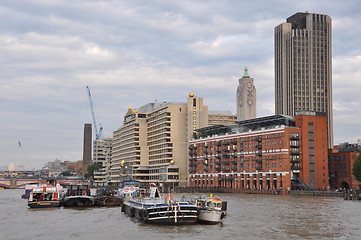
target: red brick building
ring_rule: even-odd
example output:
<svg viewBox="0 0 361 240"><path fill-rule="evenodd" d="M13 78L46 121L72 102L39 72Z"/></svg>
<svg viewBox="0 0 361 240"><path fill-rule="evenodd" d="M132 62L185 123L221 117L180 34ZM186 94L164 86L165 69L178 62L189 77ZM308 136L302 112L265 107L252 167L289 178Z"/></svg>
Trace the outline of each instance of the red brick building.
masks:
<svg viewBox="0 0 361 240"><path fill-rule="evenodd" d="M289 116L277 115L241 121L236 125L228 126L220 125L198 129L196 139L190 141L189 150L189 186L201 188L214 187L237 189L273 189L328 188L327 151L327 119L323 114L311 112L303 112L294 118Z"/></svg>
<svg viewBox="0 0 361 240"><path fill-rule="evenodd" d="M329 150L329 155L328 159L329 167L328 165L330 180L330 187L334 189L361 189L361 183L355 179L352 173L352 170L355 160L359 154L360 146L357 144L353 144L346 143L335 146L334 149Z"/></svg>

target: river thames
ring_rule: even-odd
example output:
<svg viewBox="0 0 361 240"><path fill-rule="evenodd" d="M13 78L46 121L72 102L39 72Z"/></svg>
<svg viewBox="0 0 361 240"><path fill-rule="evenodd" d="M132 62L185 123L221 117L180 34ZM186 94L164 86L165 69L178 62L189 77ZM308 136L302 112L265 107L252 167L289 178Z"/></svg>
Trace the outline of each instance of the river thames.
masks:
<svg viewBox="0 0 361 240"><path fill-rule="evenodd" d="M43 209L29 209L26 200L21 199L24 189L0 190L0 240L50 240L78 239L83 240L136 239L204 239L210 240L215 239L360 239L361 233L361 201L346 201L338 197L277 196L271 195L229 194L216 194L221 198L228 201L228 215L220 225L163 226L149 225L140 223L128 217L122 213L120 207L102 207L81 209L65 208ZM184 195L190 197L190 194L177 194L178 198Z"/></svg>

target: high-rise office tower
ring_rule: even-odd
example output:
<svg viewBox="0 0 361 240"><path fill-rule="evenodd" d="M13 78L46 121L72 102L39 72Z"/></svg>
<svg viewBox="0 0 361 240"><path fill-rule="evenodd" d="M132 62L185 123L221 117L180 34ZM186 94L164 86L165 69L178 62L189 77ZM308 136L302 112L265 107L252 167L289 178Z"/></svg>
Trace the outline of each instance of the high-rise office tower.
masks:
<svg viewBox="0 0 361 240"><path fill-rule="evenodd" d="M236 102L237 110L237 119L238 121L256 118L256 89L254 85L254 79L250 77L247 67L244 70L244 72L243 77L239 79L239 85L237 89L237 104Z"/></svg>
<svg viewBox="0 0 361 240"><path fill-rule="evenodd" d="M304 12L304 13L299 12L286 19L286 22L275 27L275 110L276 114L281 114L294 116L295 112L303 110L321 112L326 112L328 120L328 147L332 149L333 143L333 124L332 101L332 65L331 18L327 15Z"/></svg>

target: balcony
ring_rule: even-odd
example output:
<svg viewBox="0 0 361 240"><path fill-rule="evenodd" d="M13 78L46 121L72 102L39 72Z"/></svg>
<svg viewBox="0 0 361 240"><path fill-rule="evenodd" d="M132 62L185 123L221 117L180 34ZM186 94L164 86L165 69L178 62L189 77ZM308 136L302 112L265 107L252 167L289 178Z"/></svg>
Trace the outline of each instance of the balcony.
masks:
<svg viewBox="0 0 361 240"><path fill-rule="evenodd" d="M225 158L229 158L231 156L228 154L222 154L222 157Z"/></svg>
<svg viewBox="0 0 361 240"><path fill-rule="evenodd" d="M229 145L231 143L227 142L223 142L222 145Z"/></svg>
<svg viewBox="0 0 361 240"><path fill-rule="evenodd" d="M299 158L294 159L292 160L291 158L291 163L300 163L301 161L301 159Z"/></svg>
<svg viewBox="0 0 361 240"><path fill-rule="evenodd" d="M290 135L290 140L298 140L301 138L297 135L293 134Z"/></svg>
<svg viewBox="0 0 361 240"><path fill-rule="evenodd" d="M262 149L262 144L257 144L255 147L258 149Z"/></svg>
<svg viewBox="0 0 361 240"><path fill-rule="evenodd" d="M301 166L293 165L291 167L292 172L294 170L300 170L303 168Z"/></svg>
<svg viewBox="0 0 361 240"><path fill-rule="evenodd" d="M262 155L262 150L261 150L255 154L258 156L261 157Z"/></svg>
<svg viewBox="0 0 361 240"><path fill-rule="evenodd" d="M299 149L290 149L290 154L293 155L300 155L300 153Z"/></svg>

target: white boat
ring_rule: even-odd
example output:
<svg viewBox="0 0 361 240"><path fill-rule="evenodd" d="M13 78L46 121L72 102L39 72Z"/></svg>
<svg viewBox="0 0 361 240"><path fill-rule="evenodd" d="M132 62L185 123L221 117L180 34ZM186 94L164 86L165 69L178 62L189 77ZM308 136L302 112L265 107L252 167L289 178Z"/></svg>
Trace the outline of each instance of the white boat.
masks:
<svg viewBox="0 0 361 240"><path fill-rule="evenodd" d="M197 214L198 216L197 208L195 205L187 201L177 201L173 200L173 196L169 194L164 197L162 197L156 187L152 186L148 191L141 189L137 191L140 196L130 199L124 202L121 210L131 217L134 217L140 221L146 223L166 225L176 225L195 224L197 221Z"/></svg>
<svg viewBox="0 0 361 240"><path fill-rule="evenodd" d="M120 185L118 191L118 198L119 196L122 200L122 204L121 205L126 201L134 197L135 194L139 189L140 182L135 180L126 180L128 181L123 181Z"/></svg>
<svg viewBox="0 0 361 240"><path fill-rule="evenodd" d="M201 197L196 199L195 204L197 206L199 214L198 215L198 221L202 223L211 224L217 224L221 222L227 214L227 202L223 201L219 198L215 197L211 194L210 197Z"/></svg>
<svg viewBox="0 0 361 240"><path fill-rule="evenodd" d="M37 187L34 187L29 194L28 205L31 208L43 208L60 207L61 205L61 201L62 199L65 194L65 192L60 184L56 184L55 186L51 185L44 184Z"/></svg>

